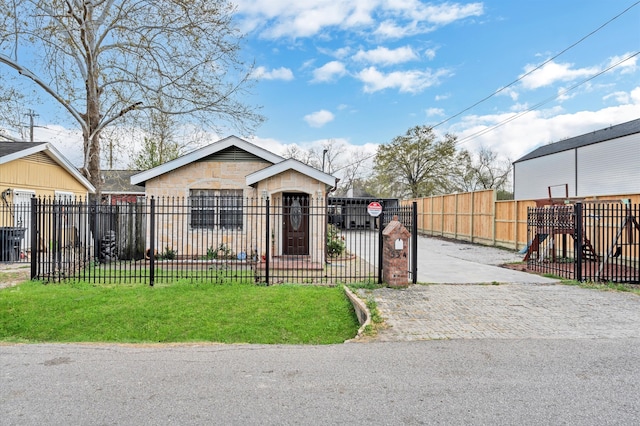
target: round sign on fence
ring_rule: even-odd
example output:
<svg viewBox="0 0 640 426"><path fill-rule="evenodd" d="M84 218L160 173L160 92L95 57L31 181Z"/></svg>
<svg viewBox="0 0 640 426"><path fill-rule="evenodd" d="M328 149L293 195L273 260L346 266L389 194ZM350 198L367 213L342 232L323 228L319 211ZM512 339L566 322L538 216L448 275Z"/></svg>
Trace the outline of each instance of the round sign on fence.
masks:
<svg viewBox="0 0 640 426"><path fill-rule="evenodd" d="M382 205L378 202L372 202L368 205L367 210L369 215L373 217L378 217L382 212Z"/></svg>

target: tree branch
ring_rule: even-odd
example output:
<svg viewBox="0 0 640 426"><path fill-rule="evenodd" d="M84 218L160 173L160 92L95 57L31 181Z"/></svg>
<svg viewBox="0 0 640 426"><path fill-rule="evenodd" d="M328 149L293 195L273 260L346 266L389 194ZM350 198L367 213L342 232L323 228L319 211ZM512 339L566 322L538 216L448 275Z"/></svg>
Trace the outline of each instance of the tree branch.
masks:
<svg viewBox="0 0 640 426"><path fill-rule="evenodd" d="M16 70L20 74L30 79L34 82L66 109L78 122L84 131L86 128L86 124L83 119L81 114L67 102L54 90L40 78L28 69L22 66L5 55L0 53L0 63L4 64Z"/></svg>

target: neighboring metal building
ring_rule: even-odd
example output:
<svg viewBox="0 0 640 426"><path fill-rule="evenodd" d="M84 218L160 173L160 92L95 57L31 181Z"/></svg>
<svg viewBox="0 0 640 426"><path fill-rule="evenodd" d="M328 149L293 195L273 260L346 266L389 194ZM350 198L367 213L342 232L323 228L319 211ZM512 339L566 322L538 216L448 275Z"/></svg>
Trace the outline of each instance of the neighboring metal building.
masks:
<svg viewBox="0 0 640 426"><path fill-rule="evenodd" d="M581 197L599 195L620 195L640 192L640 119L631 121L540 147L514 162L514 196L515 200L548 198L550 190L553 197L563 197L566 189L568 197Z"/></svg>

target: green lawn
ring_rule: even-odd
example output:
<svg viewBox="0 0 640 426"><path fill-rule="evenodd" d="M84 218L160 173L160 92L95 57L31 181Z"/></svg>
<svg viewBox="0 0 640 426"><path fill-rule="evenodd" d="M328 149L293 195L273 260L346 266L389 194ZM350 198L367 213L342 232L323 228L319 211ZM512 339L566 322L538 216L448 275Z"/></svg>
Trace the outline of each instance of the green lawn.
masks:
<svg viewBox="0 0 640 426"><path fill-rule="evenodd" d="M27 282L16 286L0 290L0 342L117 342L121 343L180 342L207 342L285 344L326 344L339 343L356 335L358 324L353 308L341 287L323 287L282 285L267 287L243 284L213 284L180 282L152 287L141 285L119 285L89 284L80 282L43 285L38 282Z"/></svg>

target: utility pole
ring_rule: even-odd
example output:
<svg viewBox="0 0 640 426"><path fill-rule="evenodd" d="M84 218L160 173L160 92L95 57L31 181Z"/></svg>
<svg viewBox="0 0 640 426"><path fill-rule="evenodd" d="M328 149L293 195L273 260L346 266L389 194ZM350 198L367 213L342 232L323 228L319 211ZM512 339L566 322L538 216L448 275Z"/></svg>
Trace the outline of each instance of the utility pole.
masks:
<svg viewBox="0 0 640 426"><path fill-rule="evenodd" d="M33 110L29 110L29 113L26 114L30 117L30 142L34 142L34 117L39 116Z"/></svg>

